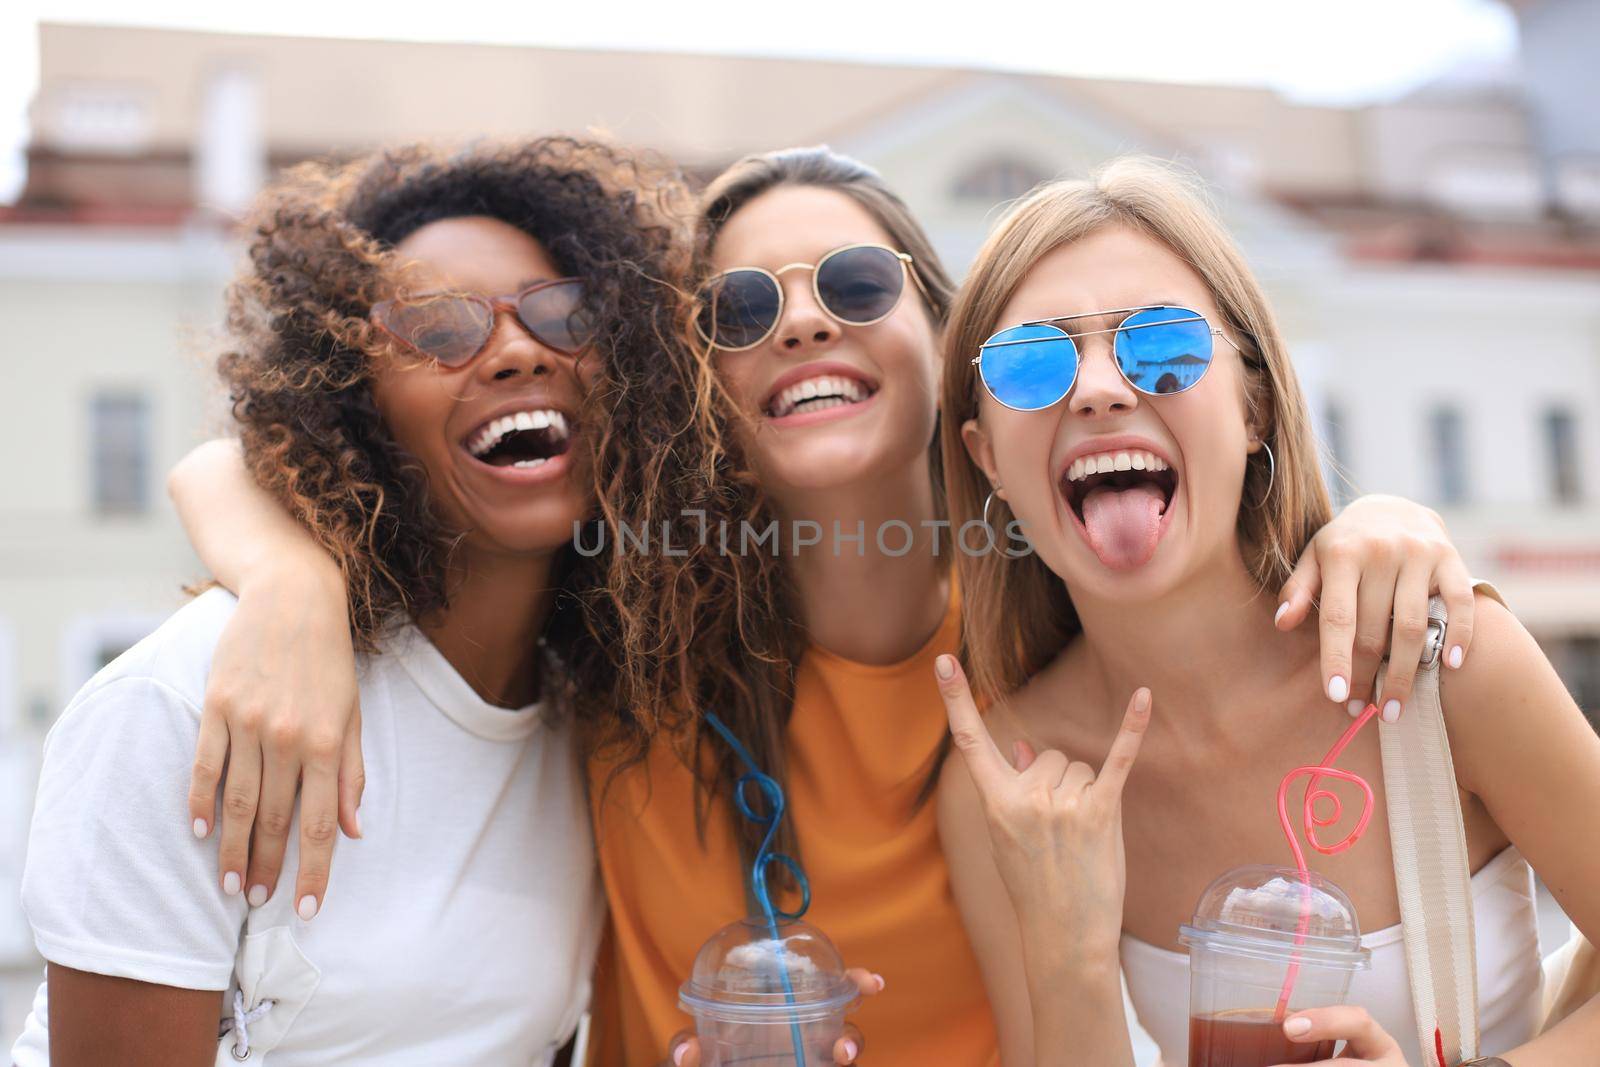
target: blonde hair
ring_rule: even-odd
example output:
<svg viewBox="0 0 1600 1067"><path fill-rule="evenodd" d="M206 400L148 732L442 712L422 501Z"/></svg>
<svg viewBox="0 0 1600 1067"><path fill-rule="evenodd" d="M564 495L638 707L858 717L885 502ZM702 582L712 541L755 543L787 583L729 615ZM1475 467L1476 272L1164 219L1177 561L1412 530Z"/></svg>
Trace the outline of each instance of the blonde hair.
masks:
<svg viewBox="0 0 1600 1067"><path fill-rule="evenodd" d="M944 340L942 445L951 528L981 516L991 485L962 445L961 424L977 414L979 379L970 358L1000 325L996 319L1034 265L1050 251L1109 227L1125 227L1159 241L1201 275L1225 321L1218 323L1242 348L1247 411L1253 433L1270 446L1277 470L1271 480L1265 451L1254 453L1247 464L1237 528L1249 572L1263 589L1280 586L1311 535L1332 517L1306 404L1263 291L1206 200L1198 179L1164 163L1128 156L1111 161L1087 179L1046 183L1015 205L983 245L955 301ZM970 555L958 555L964 619L963 654L981 697L992 700L1017 688L1052 659L1081 628L1064 585L1035 554L1013 559L1001 553ZM1000 530L1013 518L1003 499L994 499L989 520Z"/></svg>

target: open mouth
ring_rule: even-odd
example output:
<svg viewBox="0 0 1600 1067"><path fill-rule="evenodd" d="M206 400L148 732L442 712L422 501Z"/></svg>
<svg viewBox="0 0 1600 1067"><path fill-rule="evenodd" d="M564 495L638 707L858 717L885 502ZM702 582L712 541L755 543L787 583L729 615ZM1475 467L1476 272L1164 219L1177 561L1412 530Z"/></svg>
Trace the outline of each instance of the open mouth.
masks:
<svg viewBox="0 0 1600 1067"><path fill-rule="evenodd" d="M1110 569L1127 569L1145 564L1153 557L1179 482L1178 474L1164 459L1149 452L1130 450L1095 454L1074 460L1062 475L1060 489L1095 554Z"/></svg>
<svg viewBox="0 0 1600 1067"><path fill-rule="evenodd" d="M779 419L793 415L806 414L859 404L871 398L877 391L876 385L863 379L839 374L822 374L796 382L774 392L763 407L768 418Z"/></svg>
<svg viewBox="0 0 1600 1067"><path fill-rule="evenodd" d="M561 412L550 409L530 409L500 416L483 424L470 435L464 443L465 449L476 459L490 466L523 469L537 468L565 453L569 449L570 433L567 417Z"/></svg>

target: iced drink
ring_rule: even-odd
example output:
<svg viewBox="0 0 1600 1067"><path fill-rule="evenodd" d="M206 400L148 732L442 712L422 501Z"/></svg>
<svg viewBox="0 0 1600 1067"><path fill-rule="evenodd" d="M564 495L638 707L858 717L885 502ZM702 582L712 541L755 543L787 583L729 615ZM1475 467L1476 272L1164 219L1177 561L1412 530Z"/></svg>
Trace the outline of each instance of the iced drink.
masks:
<svg viewBox="0 0 1600 1067"><path fill-rule="evenodd" d="M806 923L752 917L723 928L700 948L690 979L680 987L680 1007L694 1017L703 1067L724 1067L734 1064L762 1067L827 1067L833 1063L833 1046L843 1033L845 1014L857 1004L858 992L834 947L820 931Z"/></svg>
<svg viewBox="0 0 1600 1067"><path fill-rule="evenodd" d="M1346 1003L1352 974L1368 965L1370 952L1362 947L1354 907L1340 888L1315 873L1303 874L1293 868L1255 866L1232 870L1215 881L1202 895L1192 923L1181 928L1180 940L1189 947L1191 979L1189 1067L1250 1067L1313 1062L1332 1057L1332 1042L1292 1043L1281 1030L1284 1018L1295 1011Z"/></svg>

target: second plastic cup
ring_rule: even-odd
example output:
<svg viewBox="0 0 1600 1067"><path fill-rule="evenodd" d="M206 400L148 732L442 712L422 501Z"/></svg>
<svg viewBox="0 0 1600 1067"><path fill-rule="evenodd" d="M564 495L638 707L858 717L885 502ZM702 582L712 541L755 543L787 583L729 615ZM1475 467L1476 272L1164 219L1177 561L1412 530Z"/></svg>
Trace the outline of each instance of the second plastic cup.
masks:
<svg viewBox="0 0 1600 1067"><path fill-rule="evenodd" d="M1341 889L1315 873L1303 874L1292 867L1250 866L1229 871L1212 883L1201 897L1192 923L1181 928L1180 941L1189 948L1191 980L1189 1067L1249 1067L1314 1062L1332 1057L1333 1043L1293 1043L1284 1036L1277 1007L1292 969L1292 985L1284 1013L1345 1003L1354 971L1368 967L1371 952L1361 947L1359 927L1353 905Z"/></svg>
<svg viewBox="0 0 1600 1067"><path fill-rule="evenodd" d="M833 1046L843 1033L845 1014L855 1006L860 996L832 943L818 930L806 923L793 921L772 923L754 916L729 925L705 942L697 956L691 977L680 988L679 1005L695 1018L703 1067L727 1067L734 1064L767 1067L823 1067L833 1064Z"/></svg>

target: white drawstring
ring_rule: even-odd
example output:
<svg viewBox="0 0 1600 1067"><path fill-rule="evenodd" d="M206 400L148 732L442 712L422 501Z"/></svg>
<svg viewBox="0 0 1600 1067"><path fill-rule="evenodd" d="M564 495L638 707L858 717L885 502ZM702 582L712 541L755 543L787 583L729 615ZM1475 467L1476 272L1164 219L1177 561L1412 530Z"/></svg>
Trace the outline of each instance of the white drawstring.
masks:
<svg viewBox="0 0 1600 1067"><path fill-rule="evenodd" d="M245 1009L242 991L236 990L233 999L233 1017L230 1027L225 1027L225 1031L230 1028L234 1034L233 1057L241 1061L249 1058L250 1050L248 1026L264 1017L277 1002L270 999L264 1000L248 1012Z"/></svg>

